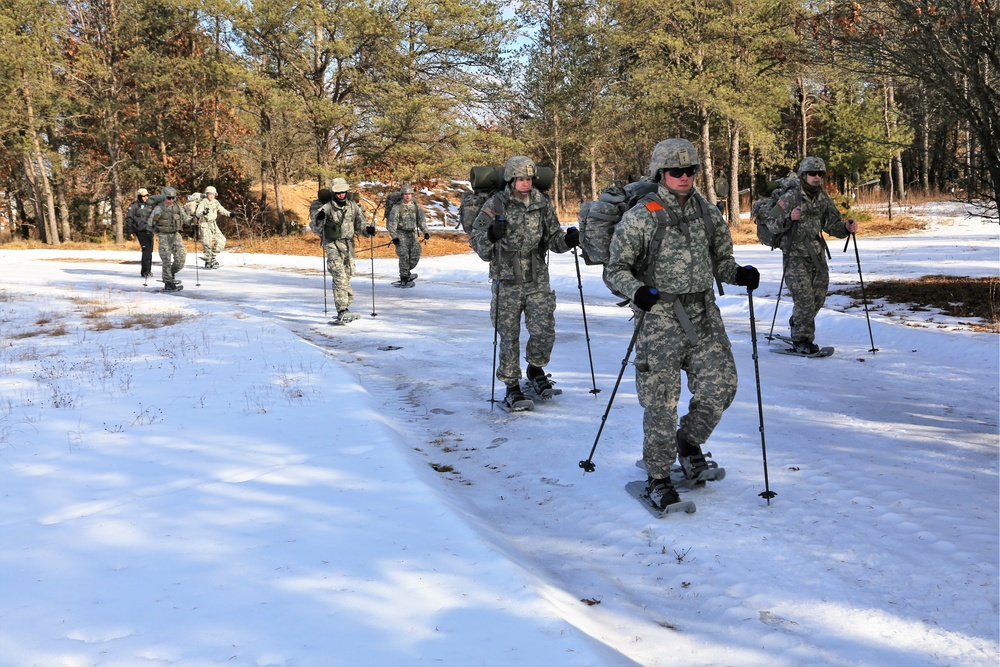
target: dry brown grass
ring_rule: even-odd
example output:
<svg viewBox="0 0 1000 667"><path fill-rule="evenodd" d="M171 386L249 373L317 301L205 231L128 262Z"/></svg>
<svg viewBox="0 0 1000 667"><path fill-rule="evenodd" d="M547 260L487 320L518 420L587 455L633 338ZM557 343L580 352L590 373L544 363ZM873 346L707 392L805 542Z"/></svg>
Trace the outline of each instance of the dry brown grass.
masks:
<svg viewBox="0 0 1000 667"><path fill-rule="evenodd" d="M975 278L956 276L929 275L915 280L878 280L865 283L864 295L860 287L834 292L848 296L861 304L863 297L869 300L880 299L903 306L914 312L936 309L949 316L966 320L964 324L975 330L1000 333L1000 322L998 318L998 289L1000 281L997 277Z"/></svg>

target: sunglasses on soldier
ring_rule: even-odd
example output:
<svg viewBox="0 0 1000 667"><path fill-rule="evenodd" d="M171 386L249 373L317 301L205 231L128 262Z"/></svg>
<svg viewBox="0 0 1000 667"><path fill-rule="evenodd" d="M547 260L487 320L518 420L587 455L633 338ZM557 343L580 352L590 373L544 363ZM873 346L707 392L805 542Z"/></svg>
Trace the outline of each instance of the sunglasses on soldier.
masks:
<svg viewBox="0 0 1000 667"><path fill-rule="evenodd" d="M809 172L805 172L807 176L816 177L821 177L825 176L825 172L823 171L807 171Z"/></svg>
<svg viewBox="0 0 1000 667"><path fill-rule="evenodd" d="M691 177L695 175L699 169L697 165L693 165L682 168L670 168L666 170L668 175L673 178L680 178L683 176Z"/></svg>

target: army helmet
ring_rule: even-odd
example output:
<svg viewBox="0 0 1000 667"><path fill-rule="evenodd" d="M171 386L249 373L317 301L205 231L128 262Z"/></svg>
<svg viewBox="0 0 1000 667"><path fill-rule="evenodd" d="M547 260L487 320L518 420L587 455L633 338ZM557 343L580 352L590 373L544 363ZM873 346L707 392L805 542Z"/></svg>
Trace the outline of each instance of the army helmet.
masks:
<svg viewBox="0 0 1000 667"><path fill-rule="evenodd" d="M514 179L520 177L533 178L537 176L537 169L535 164L529 157L520 155L509 158L505 164L503 180L508 183Z"/></svg>
<svg viewBox="0 0 1000 667"><path fill-rule="evenodd" d="M148 196L149 194L148 190L145 188L139 188L137 191L137 196Z"/></svg>
<svg viewBox="0 0 1000 667"><path fill-rule="evenodd" d="M813 156L807 156L800 162L797 173L800 177L807 172L823 172L825 175L826 169L825 161L820 158Z"/></svg>
<svg viewBox="0 0 1000 667"><path fill-rule="evenodd" d="M344 178L339 177L334 179L331 184L330 189L333 193L341 193L349 191L349 185Z"/></svg>
<svg viewBox="0 0 1000 667"><path fill-rule="evenodd" d="M177 193L176 189L172 187L166 186L161 189L161 195L165 198L172 198L176 199Z"/></svg>
<svg viewBox="0 0 1000 667"><path fill-rule="evenodd" d="M410 194L414 194L414 189L408 184L406 184L401 186L399 191L401 195Z"/></svg>
<svg viewBox="0 0 1000 667"><path fill-rule="evenodd" d="M659 142L653 149L648 173L649 179L659 180L661 170L675 168L681 168L700 165L697 151L692 143L686 139L672 138Z"/></svg>
<svg viewBox="0 0 1000 667"><path fill-rule="evenodd" d="M207 195L209 194L216 195L218 194L217 189L213 186L207 186L204 191L204 194Z"/></svg>

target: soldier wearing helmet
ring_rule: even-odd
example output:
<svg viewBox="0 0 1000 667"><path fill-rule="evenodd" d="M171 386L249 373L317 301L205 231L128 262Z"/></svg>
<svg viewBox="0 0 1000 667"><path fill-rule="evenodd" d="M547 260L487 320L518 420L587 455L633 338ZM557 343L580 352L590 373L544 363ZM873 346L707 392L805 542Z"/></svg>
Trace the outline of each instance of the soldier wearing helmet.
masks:
<svg viewBox="0 0 1000 667"><path fill-rule="evenodd" d="M349 312L349 306L353 303L354 295L350 281L354 273L355 255L354 235L375 237L375 226L368 224L364 210L348 195L350 187L343 177L334 178L329 188L330 198L318 206L311 221L311 229L318 234L325 252L327 267L332 279L333 294L338 314L331 324L345 324L357 319L357 315Z"/></svg>
<svg viewBox="0 0 1000 667"><path fill-rule="evenodd" d="M172 187L165 187L161 190L162 202L154 207L149 218L152 227L158 235L159 253L161 260L161 268L165 291L179 291L183 288L175 276L185 267L186 257L186 249L183 242L182 232L191 222L190 214L177 201L177 191Z"/></svg>
<svg viewBox="0 0 1000 667"><path fill-rule="evenodd" d="M797 171L799 187L794 187L782 196L770 212L768 226L772 233L783 233L782 240L784 283L792 297L793 311L789 322L794 351L807 356L816 355L821 350L815 342L815 318L825 302L829 284L828 251L822 232L841 239L857 231L857 223L851 219L843 221L839 210L823 188L823 179L826 173L826 163L819 157L809 156L800 161Z"/></svg>
<svg viewBox="0 0 1000 667"><path fill-rule="evenodd" d="M207 186L204 191L204 196L200 197L195 207L193 215L200 225L200 233L203 251L203 258L206 269L217 269L220 265L216 258L219 253L225 248L226 240L217 223L217 218L219 214L232 217L232 213L216 200L217 190L214 186Z"/></svg>
<svg viewBox="0 0 1000 667"><path fill-rule="evenodd" d="M135 235L140 245L141 250L140 273L141 277L146 278L151 276L153 241L153 232L149 222L149 217L153 207L149 199L149 191L145 188L139 188L135 200L130 205L126 212L125 219L125 229L126 235Z"/></svg>
<svg viewBox="0 0 1000 667"><path fill-rule="evenodd" d="M737 387L736 366L713 288L713 266L720 280L752 290L759 285L759 271L735 263L731 234L718 209L707 202L693 183L701 164L695 146L685 139L675 138L659 142L652 151L647 178L659 186L624 214L612 237L605 275L616 290L631 297L636 324L636 389L643 412L643 458L648 474L647 488L651 500L663 510L681 501L669 478L671 468L678 456L685 475L696 484L722 479L725 469L710 466L701 447L709 438L734 398ZM678 420L682 370L692 393L687 412Z"/></svg>
<svg viewBox="0 0 1000 667"><path fill-rule="evenodd" d="M411 271L418 265L422 250L421 240L428 240L430 236L426 223L426 214L414 199L415 191L409 184L404 184L399 191L401 199L390 210L386 223L387 231L395 248L398 259L400 280L398 284L402 287L411 286L417 275Z"/></svg>
<svg viewBox="0 0 1000 667"><path fill-rule="evenodd" d="M525 356L527 363L526 375L530 386L536 395L546 399L554 394L552 383L543 369L549 362L555 339L555 293L551 290L547 260L548 251L564 253L579 244L579 232L573 226L564 232L549 198L534 186L537 170L535 163L527 156L513 156L506 162L503 175L506 186L487 200L473 223L470 244L482 260L490 262L490 276L493 282L491 312L500 342L500 361L495 376L507 386L504 404L510 410L532 409L533 403L525 397L520 386L520 333L522 313L528 334Z"/></svg>

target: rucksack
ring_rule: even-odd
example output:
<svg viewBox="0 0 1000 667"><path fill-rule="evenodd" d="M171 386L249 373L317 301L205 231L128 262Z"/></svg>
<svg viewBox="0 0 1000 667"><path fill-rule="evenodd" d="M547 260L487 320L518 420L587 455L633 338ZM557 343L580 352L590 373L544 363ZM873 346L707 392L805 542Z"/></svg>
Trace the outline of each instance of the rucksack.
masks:
<svg viewBox="0 0 1000 667"><path fill-rule="evenodd" d="M775 221L772 211L777 204L779 199L788 192L799 187L799 179L793 175L768 184L774 187L769 194L756 200L753 204L751 210L751 216L756 222L757 237L761 244L769 247L773 250L781 245L785 232L777 233L772 232L767 223Z"/></svg>
<svg viewBox="0 0 1000 667"><path fill-rule="evenodd" d="M597 200L582 204L578 220L580 235L580 246L583 252L585 262L589 265L606 265L610 258L610 244L616 226L626 211L645 200L659 201L653 198L658 189L658 183L647 181L637 181L621 187L613 186L605 189ZM646 256L648 265L640 270L640 278L644 275L652 259L657 253L667 226L677 223L667 217L662 221L658 219L658 227ZM696 195L707 237L713 237L715 226L710 214L710 205L701 195ZM712 259L713 270L720 295L725 293L717 274L714 255ZM604 282L616 296L623 297L612 286L605 275Z"/></svg>
<svg viewBox="0 0 1000 667"><path fill-rule="evenodd" d="M468 234L472 233L472 225L482 207L494 192L503 190L506 184L503 178L504 166L495 167L471 167L469 180L473 191L463 192L460 197L459 222L464 232ZM547 167L537 167L536 172L535 186L544 193L552 184L554 176L553 171Z"/></svg>
<svg viewBox="0 0 1000 667"><path fill-rule="evenodd" d="M385 201L385 208L383 216L383 220L387 222L389 219L390 214L394 207L401 203L403 195L401 191L395 191L388 194Z"/></svg>

